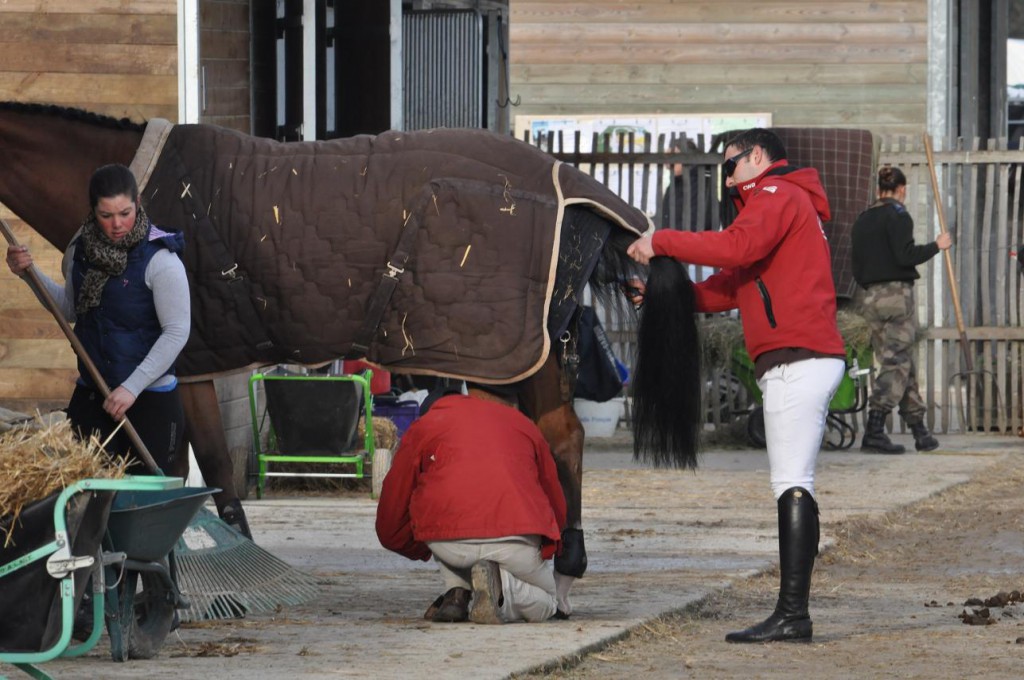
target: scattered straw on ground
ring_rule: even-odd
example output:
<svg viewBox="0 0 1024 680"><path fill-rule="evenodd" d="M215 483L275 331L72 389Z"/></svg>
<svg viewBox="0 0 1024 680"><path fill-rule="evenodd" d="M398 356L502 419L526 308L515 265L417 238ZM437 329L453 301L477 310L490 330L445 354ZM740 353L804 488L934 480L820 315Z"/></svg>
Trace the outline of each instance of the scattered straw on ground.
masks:
<svg viewBox="0 0 1024 680"><path fill-rule="evenodd" d="M4 546L8 546L19 515L24 506L48 496L82 479L97 478L123 478L128 463L127 458L111 458L95 438L85 441L77 441L67 420L46 425L38 421L30 427L13 429L0 435L0 517L12 517L11 521L0 524L0 533L4 533Z"/></svg>

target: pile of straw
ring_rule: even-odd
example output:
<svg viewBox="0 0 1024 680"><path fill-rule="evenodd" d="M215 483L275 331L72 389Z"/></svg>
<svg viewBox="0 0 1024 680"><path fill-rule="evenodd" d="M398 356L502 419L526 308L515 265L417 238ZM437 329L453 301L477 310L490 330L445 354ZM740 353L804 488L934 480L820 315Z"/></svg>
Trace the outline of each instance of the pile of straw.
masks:
<svg viewBox="0 0 1024 680"><path fill-rule="evenodd" d="M98 478L118 479L124 477L128 462L127 458L113 458L106 453L95 438L85 441L77 441L67 420L43 426L39 420L32 427L16 428L0 435L0 517L12 517L0 530L4 535L4 547L8 545L22 508L83 479Z"/></svg>
<svg viewBox="0 0 1024 680"><path fill-rule="evenodd" d="M376 448L394 449L396 447L398 440L397 428L392 420L381 416L375 416L372 420ZM365 435L365 419L361 418L358 425L358 430L360 441Z"/></svg>

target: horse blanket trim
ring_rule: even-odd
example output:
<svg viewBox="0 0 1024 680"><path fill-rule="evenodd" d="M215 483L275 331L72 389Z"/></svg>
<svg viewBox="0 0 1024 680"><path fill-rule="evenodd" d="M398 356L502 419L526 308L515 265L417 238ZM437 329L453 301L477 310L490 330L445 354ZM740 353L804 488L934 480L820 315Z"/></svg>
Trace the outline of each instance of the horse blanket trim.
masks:
<svg viewBox="0 0 1024 680"><path fill-rule="evenodd" d="M167 138L173 127L172 123L165 119L156 118L148 121L139 147L129 167L136 179L140 193L144 190L151 176Z"/></svg>
<svg viewBox="0 0 1024 680"><path fill-rule="evenodd" d="M160 135L142 199L154 223L184 229L187 238L184 259L190 278L193 324L190 340L178 361L178 375L185 381L204 379L276 363L321 364L349 353L372 294L387 271L405 220L415 213L419 225L409 259L365 358L391 370L498 383L519 381L538 371L548 357L552 343L545 326L557 267L574 267L570 253L558 253L566 205L585 205L617 227L638 235L653 227L648 217L586 174L513 137L483 130L451 129L388 133L327 141L281 143L209 125L177 125Z"/></svg>

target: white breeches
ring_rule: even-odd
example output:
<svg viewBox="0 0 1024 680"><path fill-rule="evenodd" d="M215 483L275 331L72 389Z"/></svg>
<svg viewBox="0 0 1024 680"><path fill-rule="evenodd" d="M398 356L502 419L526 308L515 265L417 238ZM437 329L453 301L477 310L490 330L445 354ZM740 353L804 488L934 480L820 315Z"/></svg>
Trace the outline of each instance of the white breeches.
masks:
<svg viewBox="0 0 1024 680"><path fill-rule="evenodd" d="M758 382L763 395L765 430L770 470L771 487L776 500L788 489L797 486L802 487L814 496L814 479L816 460L824 434L829 404L845 372L845 364L842 360L829 358L814 358L777 366L769 370Z"/></svg>

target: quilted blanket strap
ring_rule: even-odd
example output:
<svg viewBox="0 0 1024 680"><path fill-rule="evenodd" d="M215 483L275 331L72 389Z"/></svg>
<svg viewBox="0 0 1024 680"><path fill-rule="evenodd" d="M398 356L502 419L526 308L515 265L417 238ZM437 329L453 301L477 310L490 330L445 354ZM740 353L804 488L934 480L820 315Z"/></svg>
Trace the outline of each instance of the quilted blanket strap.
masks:
<svg viewBox="0 0 1024 680"><path fill-rule="evenodd" d="M239 267L209 216L196 186L192 182L188 172L179 154L173 149L165 148L164 153L168 155L174 164L174 174L178 177L180 184L178 188L187 215L191 215L194 222L194 231L201 243L201 248L215 260L222 282L226 284L234 303L233 307L258 352L261 359L269 357L267 353L275 345L264 330L264 324L256 309L247 276Z"/></svg>
<svg viewBox="0 0 1024 680"><path fill-rule="evenodd" d="M395 250L387 263L377 288L368 303L363 323L346 357L352 359L366 357L383 317L384 313L399 282L399 276L403 273L412 253L416 233L420 225L420 216L428 198L434 194L427 191L416 204L413 211L408 215L404 224Z"/></svg>

